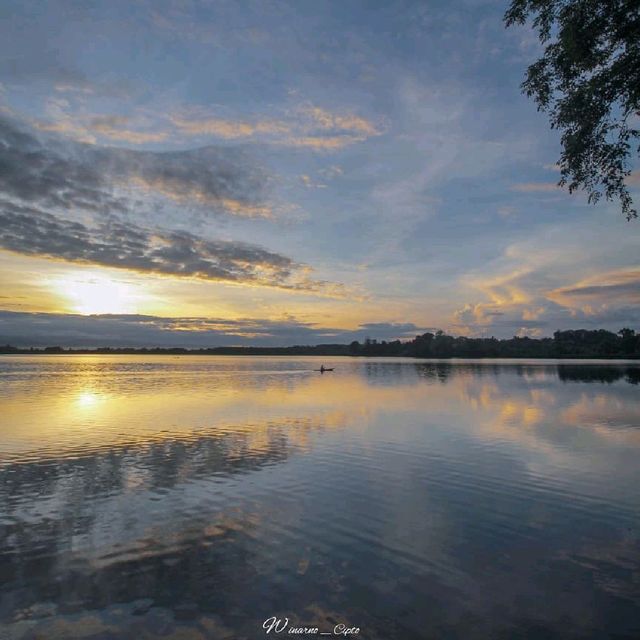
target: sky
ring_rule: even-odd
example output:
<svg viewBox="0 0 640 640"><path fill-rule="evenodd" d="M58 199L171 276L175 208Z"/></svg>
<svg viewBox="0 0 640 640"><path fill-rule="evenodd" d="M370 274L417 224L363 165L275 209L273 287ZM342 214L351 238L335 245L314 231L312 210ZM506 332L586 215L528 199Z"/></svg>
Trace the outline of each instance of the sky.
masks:
<svg viewBox="0 0 640 640"><path fill-rule="evenodd" d="M318 344L365 339L407 339L433 329L473 336L551 335L557 329L638 327L640 323L640 222L627 222L616 203L588 204L585 196L558 189L559 135L519 88L526 68L541 52L530 27L503 28L504 1L477 0L402 2L233 1L37 2L5 0L0 8L0 342L28 346L185 346ZM640 173L633 172L629 187L639 197Z"/></svg>

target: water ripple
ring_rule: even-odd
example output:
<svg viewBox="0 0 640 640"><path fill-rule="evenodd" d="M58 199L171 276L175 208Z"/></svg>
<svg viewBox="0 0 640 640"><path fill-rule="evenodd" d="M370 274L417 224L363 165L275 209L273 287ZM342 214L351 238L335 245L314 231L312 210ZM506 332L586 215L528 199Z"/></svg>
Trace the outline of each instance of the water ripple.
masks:
<svg viewBox="0 0 640 640"><path fill-rule="evenodd" d="M262 620L274 614L331 628L340 620L361 627L365 638L490 637L633 637L640 619L640 407L629 363L559 365L551 362L490 363L331 359L334 375L315 374L319 361L307 358L141 358L17 357L0 360L0 394L3 403L0 457L0 575L0 638L260 638Z"/></svg>

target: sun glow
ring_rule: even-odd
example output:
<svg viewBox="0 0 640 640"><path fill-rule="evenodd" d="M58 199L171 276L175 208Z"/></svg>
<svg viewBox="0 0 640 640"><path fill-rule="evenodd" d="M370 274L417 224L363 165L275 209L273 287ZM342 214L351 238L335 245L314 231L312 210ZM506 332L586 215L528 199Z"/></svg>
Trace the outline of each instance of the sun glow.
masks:
<svg viewBox="0 0 640 640"><path fill-rule="evenodd" d="M100 396L94 392L90 391L81 391L76 398L76 402L77 406L85 408L91 407L97 404L100 399Z"/></svg>
<svg viewBox="0 0 640 640"><path fill-rule="evenodd" d="M141 296L133 285L124 281L112 279L103 275L90 273L82 274L70 275L55 281L53 285L63 298L68 300L70 309L81 314L112 314L137 313Z"/></svg>

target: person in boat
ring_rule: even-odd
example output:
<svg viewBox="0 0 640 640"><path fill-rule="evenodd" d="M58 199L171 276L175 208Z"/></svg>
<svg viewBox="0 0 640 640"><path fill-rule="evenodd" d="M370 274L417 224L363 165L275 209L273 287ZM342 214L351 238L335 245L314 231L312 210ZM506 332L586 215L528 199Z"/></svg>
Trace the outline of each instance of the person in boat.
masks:
<svg viewBox="0 0 640 640"><path fill-rule="evenodd" d="M324 373L325 369L324 365L321 365L320 370L321 373Z"/></svg>

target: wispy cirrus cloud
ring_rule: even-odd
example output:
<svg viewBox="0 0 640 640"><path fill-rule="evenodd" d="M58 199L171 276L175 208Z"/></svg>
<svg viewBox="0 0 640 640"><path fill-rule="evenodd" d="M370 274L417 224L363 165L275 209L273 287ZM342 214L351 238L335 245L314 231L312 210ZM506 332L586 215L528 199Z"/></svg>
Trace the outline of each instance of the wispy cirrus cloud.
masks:
<svg viewBox="0 0 640 640"><path fill-rule="evenodd" d="M167 142L174 145L195 139L204 144L213 141L254 142L286 147L302 147L320 151L338 150L384 133L384 127L349 110L324 108L305 103L269 116L258 114L252 116L222 115L214 111L194 107L179 109L168 116L148 108L143 111L126 115L109 113L87 113L84 97L78 104L76 100L52 95L45 103L45 116L33 120L33 126L38 130L59 134L89 144L118 142L138 146Z"/></svg>
<svg viewBox="0 0 640 640"><path fill-rule="evenodd" d="M35 126L38 130L56 133L71 137L81 142L95 144L100 136L109 141L128 143L134 145L142 145L152 143L158 143L166 140L171 136L168 131L157 131L136 129L130 128L131 118L124 116L108 115L92 116L84 120L74 115L66 115L51 122L34 122Z"/></svg>
<svg viewBox="0 0 640 640"><path fill-rule="evenodd" d="M370 137L380 135L383 131L382 127L363 117L349 111L335 111L308 104L304 104L287 112L283 117L275 118L233 119L220 117L214 114L207 114L197 110L190 113L172 116L171 121L179 133L189 136L205 137L210 136L231 140L253 140L282 146L307 147L313 150L334 150L363 141Z"/></svg>
<svg viewBox="0 0 640 640"><path fill-rule="evenodd" d="M299 110L300 113L308 118L314 127L330 131L342 131L369 136L379 135L380 130L373 122L352 113L347 113L333 112L324 108L312 105L303 105Z"/></svg>
<svg viewBox="0 0 640 640"><path fill-rule="evenodd" d="M206 117L188 117L174 116L170 120L179 132L189 136L212 136L225 139L234 139L250 138L260 135L276 135L290 132L290 125L286 123L267 119L263 120L247 121L226 119L212 116Z"/></svg>
<svg viewBox="0 0 640 640"><path fill-rule="evenodd" d="M310 148L317 151L333 151L338 150L344 147L364 140L363 136L347 135L337 135L333 136L294 136L278 141L278 144L294 147L303 147Z"/></svg>

